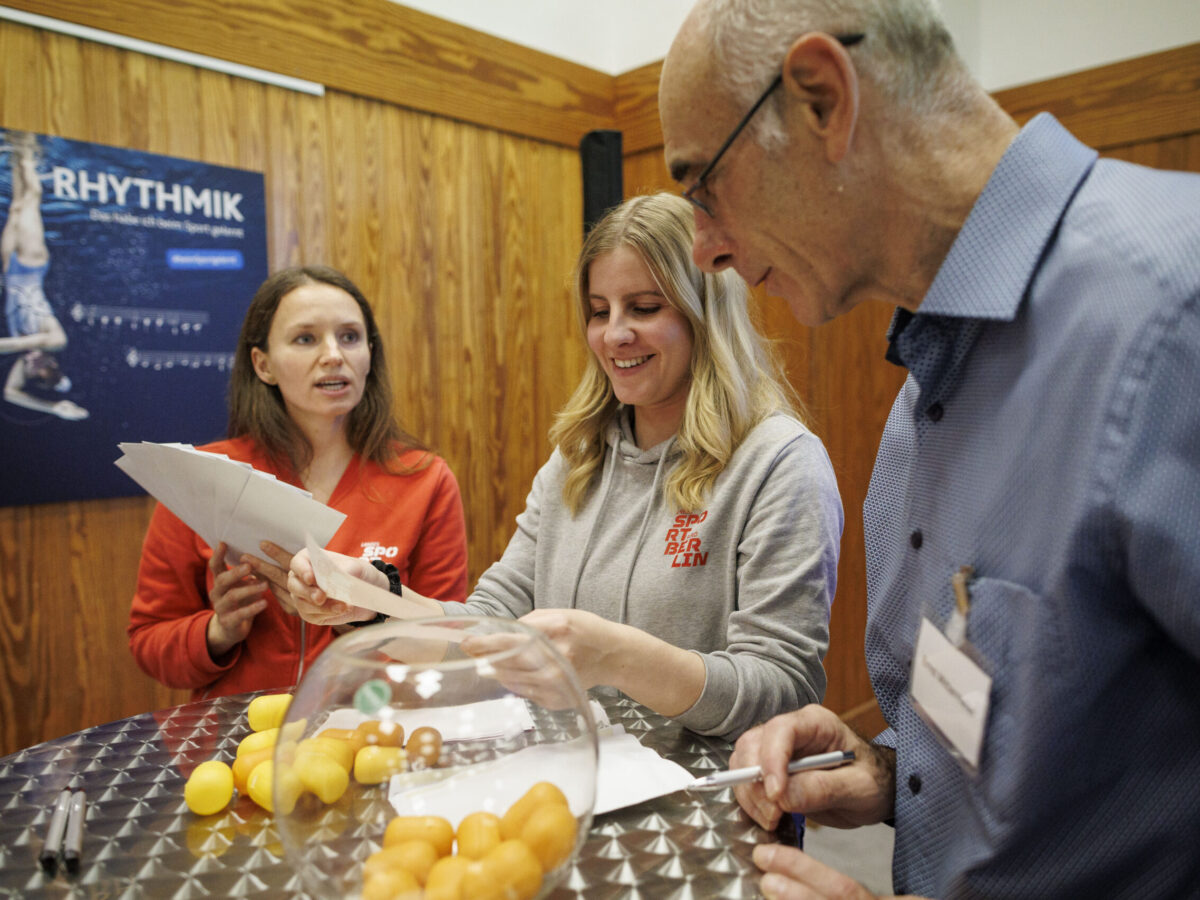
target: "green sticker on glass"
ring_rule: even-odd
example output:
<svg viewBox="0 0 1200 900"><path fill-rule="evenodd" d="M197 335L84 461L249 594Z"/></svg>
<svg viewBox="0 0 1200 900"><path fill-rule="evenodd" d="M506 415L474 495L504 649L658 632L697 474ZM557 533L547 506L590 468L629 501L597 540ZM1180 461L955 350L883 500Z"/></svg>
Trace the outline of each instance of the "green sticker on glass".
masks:
<svg viewBox="0 0 1200 900"><path fill-rule="evenodd" d="M391 687L387 681L380 679L372 679L363 683L356 691L354 704L357 711L366 715L373 715L389 703L391 699Z"/></svg>

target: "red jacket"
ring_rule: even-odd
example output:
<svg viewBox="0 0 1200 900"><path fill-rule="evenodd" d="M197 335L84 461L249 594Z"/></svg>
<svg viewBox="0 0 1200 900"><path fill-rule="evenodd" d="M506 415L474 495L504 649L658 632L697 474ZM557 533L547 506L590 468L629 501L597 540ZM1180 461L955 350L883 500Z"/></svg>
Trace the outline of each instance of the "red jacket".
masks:
<svg viewBox="0 0 1200 900"><path fill-rule="evenodd" d="M229 651L221 663L214 662L207 649L206 632L212 611L208 593L212 583L207 567L212 551L191 529L161 504L156 507L144 543L128 630L134 660L146 673L170 687L192 689L194 699L265 689L290 688L300 679L302 654L305 669L336 636L330 627L312 625L285 612L275 601L256 617L247 639ZM364 463L355 455L327 504L348 516L327 547L332 551L368 558L380 558L396 566L404 583L423 595L445 600L464 601L467 593L467 551L463 511L457 481L445 462L436 456L428 467L409 475L390 474L374 463ZM229 456L295 485L296 481L271 464L262 449L246 437L199 448ZM422 451L407 451L398 457L401 464L411 466L422 461Z"/></svg>

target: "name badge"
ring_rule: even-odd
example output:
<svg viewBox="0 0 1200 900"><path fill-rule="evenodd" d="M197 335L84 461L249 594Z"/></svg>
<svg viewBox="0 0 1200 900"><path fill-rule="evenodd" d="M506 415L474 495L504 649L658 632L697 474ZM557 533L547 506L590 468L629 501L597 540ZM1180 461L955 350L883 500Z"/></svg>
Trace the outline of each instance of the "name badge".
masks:
<svg viewBox="0 0 1200 900"><path fill-rule="evenodd" d="M951 751L975 771L978 767L990 701L991 677L926 618L923 617L914 657L911 681L911 695L918 710Z"/></svg>

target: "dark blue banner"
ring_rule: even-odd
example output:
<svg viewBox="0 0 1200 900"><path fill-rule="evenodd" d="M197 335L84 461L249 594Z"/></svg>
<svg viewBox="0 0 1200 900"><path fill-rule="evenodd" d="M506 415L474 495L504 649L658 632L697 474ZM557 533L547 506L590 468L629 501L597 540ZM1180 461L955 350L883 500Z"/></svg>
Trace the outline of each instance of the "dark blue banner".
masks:
<svg viewBox="0 0 1200 900"><path fill-rule="evenodd" d="M224 436L228 377L240 324L252 294L267 275L264 183L259 173L9 129L0 136L0 239L6 319L0 326L0 506L138 494L141 488L113 465L121 441L204 443Z"/></svg>

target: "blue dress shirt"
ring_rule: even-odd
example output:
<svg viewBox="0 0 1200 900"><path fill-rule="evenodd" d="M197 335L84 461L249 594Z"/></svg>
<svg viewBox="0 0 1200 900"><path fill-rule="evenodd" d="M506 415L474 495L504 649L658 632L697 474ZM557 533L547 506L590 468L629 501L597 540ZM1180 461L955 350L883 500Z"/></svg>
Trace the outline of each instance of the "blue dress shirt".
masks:
<svg viewBox="0 0 1200 900"><path fill-rule="evenodd" d="M894 878L897 891L937 897L1096 898L1200 897L1200 177L1101 160L1046 114L1027 124L1001 159L916 314L897 313L888 355L910 371L886 424L864 509L868 576L867 662L888 729L877 741L897 749ZM912 657L922 616L943 628L955 602L950 578L963 564L975 567L966 635L994 679L979 772L961 769L914 710L909 691Z"/></svg>

